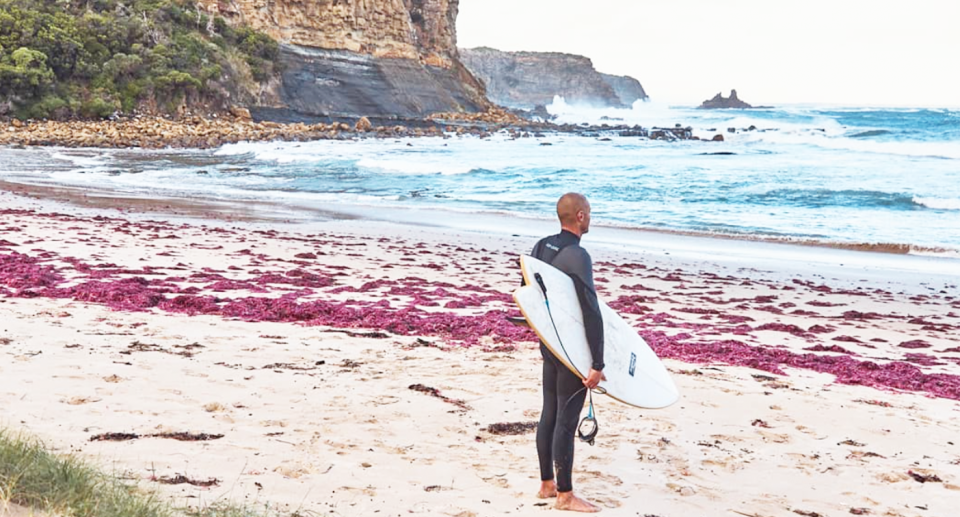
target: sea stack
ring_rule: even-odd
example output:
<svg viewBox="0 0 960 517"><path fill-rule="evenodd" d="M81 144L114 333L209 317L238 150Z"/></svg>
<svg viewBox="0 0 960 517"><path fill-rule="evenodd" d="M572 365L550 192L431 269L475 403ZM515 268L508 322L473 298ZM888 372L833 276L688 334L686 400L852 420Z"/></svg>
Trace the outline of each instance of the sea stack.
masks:
<svg viewBox="0 0 960 517"><path fill-rule="evenodd" d="M728 98L723 97L722 93L718 93L711 99L705 101L697 108L702 109L750 109L754 107L738 98L737 91L733 88Z"/></svg>

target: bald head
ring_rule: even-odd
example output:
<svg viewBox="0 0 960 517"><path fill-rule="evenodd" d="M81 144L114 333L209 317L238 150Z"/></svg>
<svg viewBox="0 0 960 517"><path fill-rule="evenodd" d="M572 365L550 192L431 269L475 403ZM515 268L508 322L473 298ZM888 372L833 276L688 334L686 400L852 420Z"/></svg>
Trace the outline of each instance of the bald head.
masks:
<svg viewBox="0 0 960 517"><path fill-rule="evenodd" d="M590 220L590 205L586 197L578 193L571 192L563 195L558 201L557 206L557 212L562 228L570 231L578 235L588 233Z"/></svg>

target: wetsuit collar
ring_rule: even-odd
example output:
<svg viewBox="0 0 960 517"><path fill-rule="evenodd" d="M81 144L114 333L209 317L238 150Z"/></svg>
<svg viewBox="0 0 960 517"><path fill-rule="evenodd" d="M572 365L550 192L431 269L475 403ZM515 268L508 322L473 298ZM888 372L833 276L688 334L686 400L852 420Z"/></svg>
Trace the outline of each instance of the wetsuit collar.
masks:
<svg viewBox="0 0 960 517"><path fill-rule="evenodd" d="M560 233L561 236L565 235L575 240L576 244L580 244L581 237L578 236L572 232L568 230L564 229L562 229Z"/></svg>

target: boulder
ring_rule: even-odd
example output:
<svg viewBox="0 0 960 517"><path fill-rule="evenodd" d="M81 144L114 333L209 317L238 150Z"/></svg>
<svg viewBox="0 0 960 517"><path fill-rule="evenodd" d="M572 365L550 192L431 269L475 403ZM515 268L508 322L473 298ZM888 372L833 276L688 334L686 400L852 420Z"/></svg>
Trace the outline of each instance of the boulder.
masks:
<svg viewBox="0 0 960 517"><path fill-rule="evenodd" d="M236 119L248 121L252 119L251 115L249 110L245 108L237 106L230 106L229 111Z"/></svg>
<svg viewBox="0 0 960 517"><path fill-rule="evenodd" d="M359 132L364 132L372 130L372 125L367 117L361 117L357 122L355 126L355 130Z"/></svg>

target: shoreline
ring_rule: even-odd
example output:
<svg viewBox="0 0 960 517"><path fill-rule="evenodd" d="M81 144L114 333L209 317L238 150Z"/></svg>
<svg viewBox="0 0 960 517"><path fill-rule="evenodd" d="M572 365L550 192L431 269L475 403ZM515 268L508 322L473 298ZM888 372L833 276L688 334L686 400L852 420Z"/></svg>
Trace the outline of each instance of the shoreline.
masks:
<svg viewBox="0 0 960 517"><path fill-rule="evenodd" d="M460 231L495 238L545 235L553 231L553 220L524 218L518 227L516 217L508 214L463 212L453 210L342 205L323 209L275 202L243 200L228 201L196 198L142 197L104 189L19 183L0 179L0 193L6 192L27 199L36 199L45 211L49 202L96 211L115 210L120 217L175 217L180 220L195 223L213 220L261 225L280 225L296 230L331 224L346 230L376 233L385 225L396 226L401 232L416 228L442 236L456 236ZM900 245L845 244L822 241L794 241L789 239L740 236L672 230L595 225L589 237L591 244L612 251L654 256L666 260L672 257L692 263L703 261L728 265L744 263L788 276L791 271L812 271L816 269L835 278L870 279L872 283L883 284L887 276L908 278L916 283L941 284L944 289L956 287L960 272L960 260L954 257L905 252Z"/></svg>

